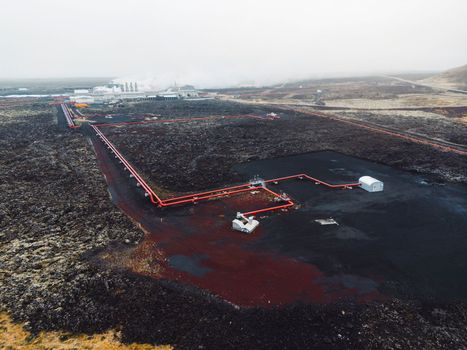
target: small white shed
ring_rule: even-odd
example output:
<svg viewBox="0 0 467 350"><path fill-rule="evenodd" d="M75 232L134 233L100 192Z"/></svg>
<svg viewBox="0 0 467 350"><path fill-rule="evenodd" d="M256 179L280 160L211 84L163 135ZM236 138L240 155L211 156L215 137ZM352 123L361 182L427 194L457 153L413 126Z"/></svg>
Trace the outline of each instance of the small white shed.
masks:
<svg viewBox="0 0 467 350"><path fill-rule="evenodd" d="M359 181L361 188L369 192L378 192L383 191L384 185L385 184L381 181L369 176L363 176L361 177L360 177Z"/></svg>

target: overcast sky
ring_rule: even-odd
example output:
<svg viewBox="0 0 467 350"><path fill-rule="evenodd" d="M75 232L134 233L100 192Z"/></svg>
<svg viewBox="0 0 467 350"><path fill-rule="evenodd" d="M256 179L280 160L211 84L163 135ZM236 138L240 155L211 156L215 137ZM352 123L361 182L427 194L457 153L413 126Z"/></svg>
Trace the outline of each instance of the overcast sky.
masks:
<svg viewBox="0 0 467 350"><path fill-rule="evenodd" d="M108 76L156 81L162 85L175 80L181 83L193 83L199 86L218 86L253 80L257 83L262 84L291 79L326 76L332 74L351 75L380 72L441 70L467 63L467 0L249 0L40 0L1 1L0 14L0 78L69 77Z"/></svg>

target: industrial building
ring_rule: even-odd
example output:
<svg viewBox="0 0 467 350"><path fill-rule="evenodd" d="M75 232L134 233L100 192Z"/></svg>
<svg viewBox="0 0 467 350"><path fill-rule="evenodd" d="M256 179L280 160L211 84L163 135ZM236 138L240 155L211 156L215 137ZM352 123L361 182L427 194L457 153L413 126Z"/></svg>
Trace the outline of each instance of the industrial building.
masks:
<svg viewBox="0 0 467 350"><path fill-rule="evenodd" d="M384 186L383 182L372 177L368 176L363 176L359 178L360 187L363 189L369 192L379 192L383 191L384 187Z"/></svg>
<svg viewBox="0 0 467 350"><path fill-rule="evenodd" d="M186 85L179 87L175 85L175 86L170 88L165 92L175 94L180 98L194 98L199 97L198 91L191 85Z"/></svg>
<svg viewBox="0 0 467 350"><path fill-rule="evenodd" d="M151 99L162 100L191 99L199 99L199 94L195 87L190 85L179 86L175 85L165 90L159 91L140 91L140 89L137 82L125 82L123 83L111 83L101 86L97 86L90 89L78 89L69 97L71 102L77 103L96 104L114 103L120 100L129 100L133 99L138 100L153 100Z"/></svg>

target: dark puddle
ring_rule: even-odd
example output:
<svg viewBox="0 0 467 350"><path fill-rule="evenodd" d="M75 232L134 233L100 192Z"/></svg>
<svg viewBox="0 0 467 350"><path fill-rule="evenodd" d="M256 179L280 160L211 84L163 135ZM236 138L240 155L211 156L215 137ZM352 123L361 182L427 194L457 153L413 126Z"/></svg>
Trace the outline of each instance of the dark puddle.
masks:
<svg viewBox="0 0 467 350"><path fill-rule="evenodd" d="M168 262L170 267L176 270L181 271L188 273L197 277L201 277L212 270L202 265L202 260L207 258L203 256L193 255L173 255L168 257Z"/></svg>

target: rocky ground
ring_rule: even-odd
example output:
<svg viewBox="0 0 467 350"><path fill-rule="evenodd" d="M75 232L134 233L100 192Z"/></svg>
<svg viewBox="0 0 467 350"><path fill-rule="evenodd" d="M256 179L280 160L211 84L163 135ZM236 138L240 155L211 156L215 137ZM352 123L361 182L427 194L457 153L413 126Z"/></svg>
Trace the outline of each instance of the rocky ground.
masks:
<svg viewBox="0 0 467 350"><path fill-rule="evenodd" d="M180 192L210 188L239 180L231 170L233 165L243 162L323 150L331 150L385 164L398 168L423 173L437 181L450 181L467 182L467 156L444 152L426 145L418 144L316 116L310 116L290 111L275 110L282 118L271 121L261 121L248 119L191 123L130 125L118 128L108 127L101 128L124 154L158 186L171 190ZM383 118L385 123L401 129L427 133L431 136L442 136L451 141L463 142L467 130L465 126L449 122L448 118L436 118L427 112L420 112L424 117L413 116L409 118L386 117L382 114L361 114L359 119L379 122ZM264 105L262 113L274 109ZM253 106L249 112L258 112L258 107ZM234 114L245 112L244 106ZM153 104L153 110L157 110L158 104ZM216 114L212 107L208 112Z"/></svg>
<svg viewBox="0 0 467 350"><path fill-rule="evenodd" d="M54 350L58 349L63 350L75 350L79 349L94 350L172 350L171 346L156 346L149 344L122 344L119 340L119 334L114 330L91 335L72 333L57 331L44 331L34 335L24 329L20 324L14 323L11 320L4 312L0 316L0 349L11 350Z"/></svg>
<svg viewBox="0 0 467 350"><path fill-rule="evenodd" d="M293 99L300 101L308 99L312 99L317 90L321 90L326 100L370 99L371 100L393 100L402 95L408 94L431 93L433 89L423 86L415 86L386 77L378 76L370 76L366 77L358 77L318 79L313 79L287 83L270 87L250 88L232 88L220 90L221 93L234 96L251 99L259 98L264 99Z"/></svg>
<svg viewBox="0 0 467 350"><path fill-rule="evenodd" d="M0 110L0 173L2 181L0 187L0 307L11 315L14 321L23 322L26 328L35 334L43 330L58 330L69 332L99 333L111 329L117 329L123 342L171 344L180 349L303 349L307 348L330 349L463 349L467 343L467 304L463 302L447 304L394 300L378 303L356 305L349 303L330 305L293 305L277 309L237 309L200 291L165 281L159 281L128 273L124 270L110 270L95 262L95 253L109 245L123 249L139 242L143 233L112 205L90 144L79 132L57 127L55 113L50 107L40 104L26 108L17 107ZM318 137L331 134L328 128L319 133L306 135L316 142ZM289 148L290 140L276 145L278 154ZM452 172L458 171L459 160L452 159ZM298 118L297 131L309 122ZM396 146L384 144L386 148L398 155ZM339 136L333 142L346 144L345 137ZM271 127L280 131L281 123L270 122ZM227 124L221 138L233 130ZM235 127L248 130L248 126Z"/></svg>
<svg viewBox="0 0 467 350"><path fill-rule="evenodd" d="M312 79L266 87L250 88L231 88L218 91L221 96L231 99L251 101L265 101L271 103L306 104L314 104L317 91L321 91L321 99L329 107L367 109L385 109L407 107L405 108L444 107L461 107L467 105L467 94L449 92L427 86L418 85L409 80L419 80L422 76L406 76L407 81L401 80L397 77L389 77L377 76L329 79Z"/></svg>
<svg viewBox="0 0 467 350"><path fill-rule="evenodd" d="M457 111L450 109L446 110L446 116L442 115L436 108L434 111L414 110L375 110L361 111L349 110L333 111L335 114L388 127L416 134L444 140L455 143L466 145L467 125L461 117L453 117ZM463 116L461 112L457 115Z"/></svg>
<svg viewBox="0 0 467 350"><path fill-rule="evenodd" d="M254 113L265 113L266 110L263 108L225 101L213 100L194 101L184 100L178 100L174 101L154 101L131 103L127 103L118 106L98 108L87 108L80 111L86 115L99 114L97 115L114 114L134 114L155 113L165 118L178 117L176 118L205 116L210 114L221 115L232 115Z"/></svg>

